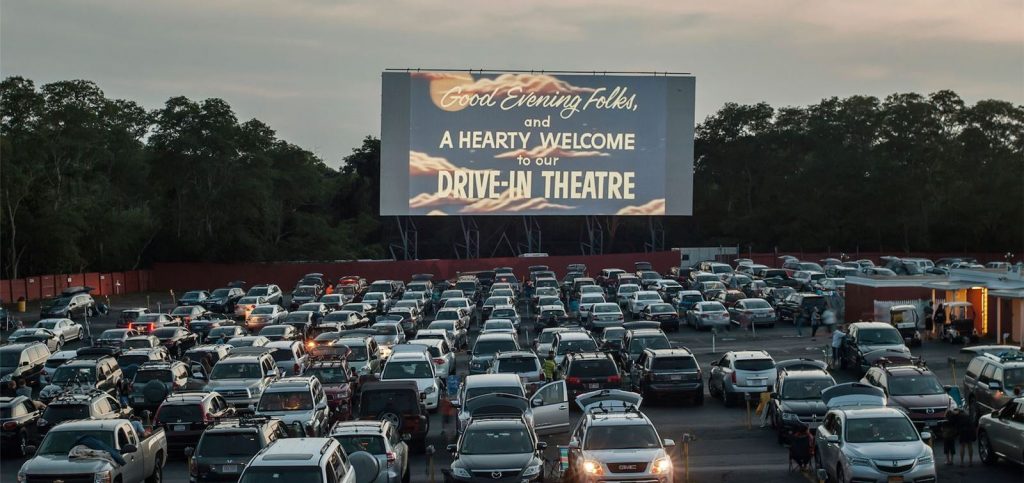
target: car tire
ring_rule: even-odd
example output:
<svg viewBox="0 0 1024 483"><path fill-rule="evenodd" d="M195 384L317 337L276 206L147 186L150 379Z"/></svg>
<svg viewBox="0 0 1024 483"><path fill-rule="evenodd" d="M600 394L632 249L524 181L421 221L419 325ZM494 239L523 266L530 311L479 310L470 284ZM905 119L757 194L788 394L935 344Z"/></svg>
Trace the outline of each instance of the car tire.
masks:
<svg viewBox="0 0 1024 483"><path fill-rule="evenodd" d="M998 461L998 457L992 449L991 442L986 432L980 431L978 436L978 454L981 461L987 465L993 465Z"/></svg>
<svg viewBox="0 0 1024 483"><path fill-rule="evenodd" d="M147 477L145 481L148 483L162 483L163 471L163 460L162 454L158 453L154 462L154 468L152 474Z"/></svg>

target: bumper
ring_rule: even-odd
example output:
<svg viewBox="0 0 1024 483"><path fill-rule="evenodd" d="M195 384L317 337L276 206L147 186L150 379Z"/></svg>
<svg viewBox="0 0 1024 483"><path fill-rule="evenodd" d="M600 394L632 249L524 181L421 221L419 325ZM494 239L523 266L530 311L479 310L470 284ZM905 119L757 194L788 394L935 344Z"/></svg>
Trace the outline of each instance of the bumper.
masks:
<svg viewBox="0 0 1024 483"><path fill-rule="evenodd" d="M936 482L936 473L934 464L930 463L929 464L917 465L909 471L901 473L890 473L879 470L871 466L850 466L850 478L851 482L862 483L886 483L897 480L889 478L901 478L904 483L932 483Z"/></svg>
<svg viewBox="0 0 1024 483"><path fill-rule="evenodd" d="M656 383L652 383L647 386L648 391L657 394L667 394L690 393L698 394L699 393L703 393L704 388L702 382L660 382Z"/></svg>
<svg viewBox="0 0 1024 483"><path fill-rule="evenodd" d="M742 386L728 385L724 387L726 393L736 394L740 393L745 394L759 394L765 392L771 392L773 386Z"/></svg>

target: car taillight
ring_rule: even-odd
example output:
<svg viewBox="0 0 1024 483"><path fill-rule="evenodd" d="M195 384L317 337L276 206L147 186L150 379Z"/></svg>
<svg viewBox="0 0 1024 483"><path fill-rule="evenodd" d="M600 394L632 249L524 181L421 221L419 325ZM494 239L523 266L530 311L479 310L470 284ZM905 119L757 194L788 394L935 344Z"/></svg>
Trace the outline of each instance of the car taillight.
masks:
<svg viewBox="0 0 1024 483"><path fill-rule="evenodd" d="M299 375L300 373L301 368L299 364L297 362L293 367L293 371L295 375Z"/></svg>
<svg viewBox="0 0 1024 483"><path fill-rule="evenodd" d="M578 377L567 377L566 379L566 383L569 384L580 384L582 380Z"/></svg>
<svg viewBox="0 0 1024 483"><path fill-rule="evenodd" d="M151 331L154 329L154 325L153 323L149 323L148 326L148 330Z"/></svg>
<svg viewBox="0 0 1024 483"><path fill-rule="evenodd" d="M3 423L2 428L5 431L13 431L17 429L17 423L13 421L10 421Z"/></svg>
<svg viewBox="0 0 1024 483"><path fill-rule="evenodd" d="M614 376L609 376L607 380L608 383L621 383L621 377L618 375L612 375Z"/></svg>
<svg viewBox="0 0 1024 483"><path fill-rule="evenodd" d="M735 372L731 373L731 382L735 384L736 382L737 384L737 376Z"/></svg>
<svg viewBox="0 0 1024 483"><path fill-rule="evenodd" d="M436 364L442 364L445 362L443 358L433 358L433 362Z"/></svg>
<svg viewBox="0 0 1024 483"><path fill-rule="evenodd" d="M386 452L386 456L389 466L395 462L396 460L396 456L394 452Z"/></svg>

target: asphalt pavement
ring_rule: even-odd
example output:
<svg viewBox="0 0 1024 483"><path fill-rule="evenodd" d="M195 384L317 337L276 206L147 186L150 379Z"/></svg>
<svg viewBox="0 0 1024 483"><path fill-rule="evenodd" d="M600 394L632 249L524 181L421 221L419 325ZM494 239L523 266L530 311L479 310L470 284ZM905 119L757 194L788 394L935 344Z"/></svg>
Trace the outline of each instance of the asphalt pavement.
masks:
<svg viewBox="0 0 1024 483"><path fill-rule="evenodd" d="M677 441L676 464L676 482L815 482L814 475L788 469L787 449L778 445L773 431L759 427L758 416L748 413L743 403L734 408L725 408L721 401L706 395L704 404L698 408L683 400L645 401L642 409L655 424L662 438L669 438ZM693 350L706 376L711 362L731 350L765 349L778 361L800 357L821 359L823 349L830 341L828 332L819 333L817 338L795 337L795 331L790 324L779 324L775 329L758 329L756 335L736 329L723 333L697 332L687 327L668 335L673 344ZM450 457L445 450L446 444L452 442L453 426L444 426L441 413L432 414L431 431L427 442L435 449L431 463L426 455L415 455L411 462L412 482L442 482L441 469L447 467ZM940 482L1024 482L1024 469L1002 462L995 466L986 466L976 460L973 467L943 466L941 453L935 460L940 463L938 476ZM913 350L914 354L922 356L944 384L954 384L953 371L959 378L969 358L958 353L960 347L938 342L925 342L924 346ZM112 300L112 310L108 315L89 320L95 335L113 326L119 309L146 305L148 299L156 309L156 300L167 298L167 294L136 294ZM173 483L188 482L186 461L180 459L169 461L164 472L165 480ZM14 482L23 460L6 457L0 461L0 482ZM557 458L557 445L567 445L567 433L543 438L549 445L546 457ZM840 383L858 380L859 376L847 371L837 371L832 374ZM460 376L467 372L468 357L462 352L457 357ZM27 326L39 318L35 309L22 317ZM523 324L524 334L531 333L532 321L527 317ZM958 361L954 369L947 360L952 357ZM80 342L73 342L67 348L75 348ZM578 417L578 413L570 413L571 418Z"/></svg>

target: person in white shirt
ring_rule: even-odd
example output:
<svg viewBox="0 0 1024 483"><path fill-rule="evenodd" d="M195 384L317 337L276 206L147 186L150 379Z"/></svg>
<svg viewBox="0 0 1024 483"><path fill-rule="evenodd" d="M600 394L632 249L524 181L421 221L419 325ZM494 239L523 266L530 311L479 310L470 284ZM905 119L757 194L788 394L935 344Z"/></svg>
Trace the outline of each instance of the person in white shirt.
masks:
<svg viewBox="0 0 1024 483"><path fill-rule="evenodd" d="M838 324L832 334L832 359L833 367L838 368L842 368L842 350L843 340L847 334L846 334L843 324Z"/></svg>

